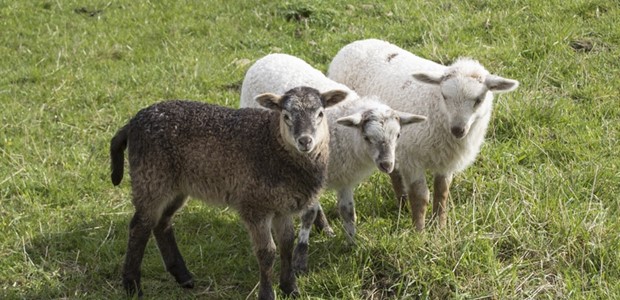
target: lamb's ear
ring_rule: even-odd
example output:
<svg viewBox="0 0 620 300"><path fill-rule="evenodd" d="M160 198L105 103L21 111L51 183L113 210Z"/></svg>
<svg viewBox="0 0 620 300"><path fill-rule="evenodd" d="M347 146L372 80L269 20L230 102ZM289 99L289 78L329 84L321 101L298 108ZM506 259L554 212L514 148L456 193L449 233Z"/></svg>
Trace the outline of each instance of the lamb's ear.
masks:
<svg viewBox="0 0 620 300"><path fill-rule="evenodd" d="M443 76L443 72L419 72L417 73L413 73L412 76L415 79L421 82L423 82L429 84L439 85L441 82Z"/></svg>
<svg viewBox="0 0 620 300"><path fill-rule="evenodd" d="M514 91L519 85L519 82L515 80L505 78L495 75L490 74L486 76L484 83L490 91L498 93Z"/></svg>
<svg viewBox="0 0 620 300"><path fill-rule="evenodd" d="M254 98L256 102L257 102L262 106L269 109L274 110L281 111L282 109L280 105L281 99L283 97L270 93L265 93L263 94L258 95Z"/></svg>
<svg viewBox="0 0 620 300"><path fill-rule="evenodd" d="M399 117L400 121L400 125L403 126L408 124L412 124L421 122L426 121L427 117L426 116L411 114L406 112L396 111L395 110L396 113Z"/></svg>
<svg viewBox="0 0 620 300"><path fill-rule="evenodd" d="M328 91L321 94L321 99L325 108L329 107L336 104L340 102L346 98L348 94L348 92L341 90L330 90L332 91Z"/></svg>
<svg viewBox="0 0 620 300"><path fill-rule="evenodd" d="M340 118L336 120L337 123L348 127L356 127L360 125L362 121L362 114L360 113L355 113L355 114Z"/></svg>

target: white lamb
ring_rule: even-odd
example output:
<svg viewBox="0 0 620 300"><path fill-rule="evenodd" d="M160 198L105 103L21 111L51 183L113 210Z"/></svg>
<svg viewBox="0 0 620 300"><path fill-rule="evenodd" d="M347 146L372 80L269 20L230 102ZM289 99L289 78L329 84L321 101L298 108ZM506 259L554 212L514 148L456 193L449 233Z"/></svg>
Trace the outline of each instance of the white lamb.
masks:
<svg viewBox="0 0 620 300"><path fill-rule="evenodd" d="M395 192L401 204L409 197L413 222L418 231L424 230L426 209L429 202L429 190L426 183L425 170L430 170L434 176L433 207L433 219L438 221L439 228L446 226L447 199L453 174L464 169L474 161L482 145L491 115L493 100L493 93L509 92L517 88L520 82L490 74L481 64L474 60L466 58L459 59L450 66L444 66L419 57L385 41L371 39L354 42L343 47L330 64L328 77L350 87L361 95L377 95L388 105L398 110L419 113L428 117L428 121L421 124L415 128L403 128L401 140L396 152L396 166L394 172L390 174Z"/></svg>
<svg viewBox="0 0 620 300"><path fill-rule="evenodd" d="M348 92L347 98L338 105L325 110L330 132L330 158L328 168L327 188L337 191L339 213L342 217L347 237L352 242L355 234L355 213L353 195L353 189L373 172L376 167L387 174L393 171L397 139L400 135L401 126L424 121L425 117L394 110L382 103L375 97L360 97L353 91L344 85L335 82L299 58L284 54L270 54L256 61L247 72L242 85L240 107L258 107L253 97L264 92L278 93L296 86L307 86L315 88L321 92L329 90L340 90ZM295 267L297 271L305 272L307 265L307 255L309 232L316 217L317 226L331 236L334 231L329 227L318 202L317 204L304 212L302 218L302 226L300 230L298 244L295 250Z"/></svg>

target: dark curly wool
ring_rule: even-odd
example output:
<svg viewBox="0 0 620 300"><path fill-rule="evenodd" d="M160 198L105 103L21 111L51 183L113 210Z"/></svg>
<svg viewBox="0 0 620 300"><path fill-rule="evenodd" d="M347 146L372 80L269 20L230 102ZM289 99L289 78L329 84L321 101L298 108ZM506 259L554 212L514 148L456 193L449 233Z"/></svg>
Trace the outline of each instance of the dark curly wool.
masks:
<svg viewBox="0 0 620 300"><path fill-rule="evenodd" d="M184 101L170 101L156 104L140 111L118 135L125 138L113 140L119 145L128 139L128 156L133 185L138 184L154 194L180 193L227 205L242 211L246 197L250 196L260 205L252 204L252 211L277 211L283 213L297 212L308 204L308 200L316 196L324 184L327 155L313 157L287 149L279 134L279 117L277 112L250 108L237 110L198 102ZM113 182L117 185L122 177L123 158L121 153L114 160ZM284 192L291 196L281 199Z"/></svg>
<svg viewBox="0 0 620 300"><path fill-rule="evenodd" d="M291 216L316 201L325 183L327 171L329 135L326 121L322 120L322 108L337 103L345 97L337 94L328 99L313 89L304 87L291 90L281 97L271 94L261 95L261 103L272 110L246 108L237 110L193 101L169 101L156 104L139 111L111 140L112 183L117 186L123 178L123 151L127 148L135 213L130 224L128 247L123 270L123 284L128 293L142 295L140 284L140 266L146 245L152 231L167 269L183 287L193 288L193 280L178 249L172 229L172 218L175 212L183 206L189 196L211 203L229 206L237 210L251 237L254 251L259 262L260 276L259 299L274 299L274 293L271 287L271 274L276 251L271 232L273 228L280 251L281 262L280 287L284 294L297 294L297 289L291 265L294 236Z"/></svg>

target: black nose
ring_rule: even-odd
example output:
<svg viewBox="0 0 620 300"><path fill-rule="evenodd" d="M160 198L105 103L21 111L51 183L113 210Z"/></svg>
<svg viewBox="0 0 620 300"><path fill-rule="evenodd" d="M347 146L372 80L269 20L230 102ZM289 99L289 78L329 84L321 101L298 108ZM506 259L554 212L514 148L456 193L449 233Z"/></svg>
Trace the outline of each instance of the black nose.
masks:
<svg viewBox="0 0 620 300"><path fill-rule="evenodd" d="M386 173L391 173L391 172L393 169L393 163L388 161L384 161L380 163L379 164L380 170Z"/></svg>
<svg viewBox="0 0 620 300"><path fill-rule="evenodd" d="M456 126L451 128L451 133L457 138L462 138L465 134L465 128L463 127L458 127Z"/></svg>
<svg viewBox="0 0 620 300"><path fill-rule="evenodd" d="M307 136L302 136L297 140L298 144L302 146L307 149L311 145L312 141L313 141L311 137Z"/></svg>

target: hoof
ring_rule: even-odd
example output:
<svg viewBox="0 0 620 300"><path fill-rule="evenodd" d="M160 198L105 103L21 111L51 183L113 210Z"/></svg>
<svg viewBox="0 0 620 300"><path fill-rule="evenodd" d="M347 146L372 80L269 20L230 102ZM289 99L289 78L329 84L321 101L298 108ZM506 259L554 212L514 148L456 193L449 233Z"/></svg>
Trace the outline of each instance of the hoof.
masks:
<svg viewBox="0 0 620 300"><path fill-rule="evenodd" d="M345 231L346 243L347 245L351 246L355 246L356 244L355 231L352 232L354 233L350 233Z"/></svg>
<svg viewBox="0 0 620 300"><path fill-rule="evenodd" d="M182 287L187 289L195 287L194 286L193 278L190 272L188 272L184 267L184 271L172 271L170 272L174 277L177 283Z"/></svg>
<svg viewBox="0 0 620 300"><path fill-rule="evenodd" d="M131 297L138 296L138 298L142 298L143 296L143 292L141 288L139 280L138 281L134 280L128 280L124 279L123 281L123 285L126 292L127 296Z"/></svg>
<svg viewBox="0 0 620 300"><path fill-rule="evenodd" d="M189 279L189 280L182 283L180 283L181 287L188 289L191 289L195 287L193 279Z"/></svg>
<svg viewBox="0 0 620 300"><path fill-rule="evenodd" d="M273 290L270 288L264 288L266 289L261 288L259 291L258 298L260 300L273 300L275 299L275 295Z"/></svg>
<svg viewBox="0 0 620 300"><path fill-rule="evenodd" d="M331 227L326 227L325 229L324 227L324 231L323 229L325 235L330 238L334 238L336 235L334 231Z"/></svg>
<svg viewBox="0 0 620 300"><path fill-rule="evenodd" d="M357 246L357 241L356 239L351 237L347 235L345 241L344 245L349 249L355 249Z"/></svg>
<svg viewBox="0 0 620 300"><path fill-rule="evenodd" d="M397 204L403 212L408 210L408 195L406 194L404 194L399 197L397 197Z"/></svg>
<svg viewBox="0 0 620 300"><path fill-rule="evenodd" d="M297 277L299 277L308 274L308 270L307 266L301 265L295 265L294 268L294 272Z"/></svg>
<svg viewBox="0 0 620 300"><path fill-rule="evenodd" d="M293 271L296 276L300 276L304 275L308 273L307 259L295 259L293 266Z"/></svg>
<svg viewBox="0 0 620 300"><path fill-rule="evenodd" d="M300 295L297 287L295 283L294 282L290 282L288 283L279 285L280 289L285 297L292 298L296 298Z"/></svg>
<svg viewBox="0 0 620 300"><path fill-rule="evenodd" d="M290 298L299 298L300 294L297 288L295 287L292 291L288 292L287 292L283 290L283 293L285 297Z"/></svg>
<svg viewBox="0 0 620 300"><path fill-rule="evenodd" d="M295 274L298 275L306 274L308 271L307 260L308 262L308 244L303 243L305 244L297 244L296 249L295 247L294 254L293 269Z"/></svg>

